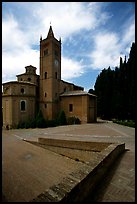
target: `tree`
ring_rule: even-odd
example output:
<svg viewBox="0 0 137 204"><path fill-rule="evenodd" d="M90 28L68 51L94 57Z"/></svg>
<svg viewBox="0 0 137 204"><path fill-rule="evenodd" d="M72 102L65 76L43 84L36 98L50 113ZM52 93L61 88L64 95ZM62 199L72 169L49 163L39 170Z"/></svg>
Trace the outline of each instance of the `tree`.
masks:
<svg viewBox="0 0 137 204"><path fill-rule="evenodd" d="M110 67L107 69L104 68L101 72L97 77L95 84L95 93L97 96L97 115L100 116L105 119L117 118L120 119L135 119L135 43L132 43L128 61L127 62L126 57L125 55L124 63L122 58L120 56L120 62L119 67L116 67L115 70L111 70ZM88 91L92 92L92 88Z"/></svg>
<svg viewBox="0 0 137 204"><path fill-rule="evenodd" d="M65 113L62 109L58 114L56 121L57 119L57 125L66 125L67 123L67 122Z"/></svg>
<svg viewBox="0 0 137 204"><path fill-rule="evenodd" d="M36 127L40 128L44 128L47 127L46 122L46 120L44 118L41 110L40 109L36 117L35 124L36 122Z"/></svg>

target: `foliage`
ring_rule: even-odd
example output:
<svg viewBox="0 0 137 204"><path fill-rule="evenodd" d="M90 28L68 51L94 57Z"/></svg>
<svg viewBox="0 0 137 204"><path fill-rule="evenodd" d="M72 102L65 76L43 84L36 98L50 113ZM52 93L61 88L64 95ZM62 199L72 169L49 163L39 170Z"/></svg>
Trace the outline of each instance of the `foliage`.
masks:
<svg viewBox="0 0 137 204"><path fill-rule="evenodd" d="M115 119L114 118L113 123L115 123L126 126L133 127L135 128L135 122L132 120L119 120Z"/></svg>
<svg viewBox="0 0 137 204"><path fill-rule="evenodd" d="M56 120L56 124L59 125L66 125L67 123L65 112L62 110L60 111L59 112Z"/></svg>
<svg viewBox="0 0 137 204"><path fill-rule="evenodd" d="M110 67L107 69L104 68L102 71L98 76L95 83L95 93L97 96L97 115L99 116L103 119L109 119L116 118L120 120L128 119L129 120L134 120L135 118L135 43L132 43L132 46L130 52L128 61L126 61L126 56L123 63L123 61L121 57L120 58L120 63L119 67L116 67L115 70L111 70ZM93 94L93 90L91 90L92 92Z"/></svg>
<svg viewBox="0 0 137 204"><path fill-rule="evenodd" d="M17 126L17 129L21 128L25 128L25 122L19 122Z"/></svg>
<svg viewBox="0 0 137 204"><path fill-rule="evenodd" d="M95 94L95 90L91 89L89 89L88 93L93 94Z"/></svg>
<svg viewBox="0 0 137 204"><path fill-rule="evenodd" d="M74 116L70 117L68 117L67 120L67 124L70 125L77 124L81 124L81 122L79 118Z"/></svg>
<svg viewBox="0 0 137 204"><path fill-rule="evenodd" d="M36 122L36 127L39 128L43 128L47 127L46 120L44 118L41 110L39 110L38 114L37 114L35 122Z"/></svg>
<svg viewBox="0 0 137 204"><path fill-rule="evenodd" d="M42 128L47 127L46 122L43 116L41 111L39 111L36 117L37 118L30 120L32 119L28 120L19 122L19 125L18 123L17 128L27 128L25 129L30 128L37 128L35 127Z"/></svg>
<svg viewBox="0 0 137 204"><path fill-rule="evenodd" d="M48 120L46 121L47 127L56 127L57 125L57 124L56 120Z"/></svg>

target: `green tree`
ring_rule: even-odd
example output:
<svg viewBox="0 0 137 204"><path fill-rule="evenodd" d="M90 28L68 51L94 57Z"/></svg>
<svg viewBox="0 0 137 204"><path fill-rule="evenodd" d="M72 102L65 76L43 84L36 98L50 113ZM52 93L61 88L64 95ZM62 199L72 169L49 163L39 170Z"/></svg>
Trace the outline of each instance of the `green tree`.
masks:
<svg viewBox="0 0 137 204"><path fill-rule="evenodd" d="M59 111L56 121L57 121L57 125L66 125L67 123L65 112L62 110L60 111Z"/></svg>
<svg viewBox="0 0 137 204"><path fill-rule="evenodd" d="M106 119L114 118L121 119L135 119L135 43L132 43L128 61L126 59L126 55L124 61L124 63L122 58L120 56L120 62L119 67L116 67L115 70L111 70L110 67L107 69L103 69L99 75L97 77L95 84L95 93L97 96L97 112L98 116L100 116Z"/></svg>
<svg viewBox="0 0 137 204"><path fill-rule="evenodd" d="M46 120L44 118L41 110L40 109L36 117L35 124L36 122L36 127L40 128L44 128L47 127Z"/></svg>

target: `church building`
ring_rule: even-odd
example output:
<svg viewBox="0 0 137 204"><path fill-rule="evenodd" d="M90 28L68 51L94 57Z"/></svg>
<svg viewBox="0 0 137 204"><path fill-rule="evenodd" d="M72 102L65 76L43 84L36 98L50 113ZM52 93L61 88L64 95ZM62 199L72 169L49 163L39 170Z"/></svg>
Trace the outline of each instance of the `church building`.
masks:
<svg viewBox="0 0 137 204"><path fill-rule="evenodd" d="M54 120L61 109L66 113L66 118L74 116L80 119L81 123L85 123L96 122L97 116L97 105L96 96L85 91L83 87L78 86L72 83L66 82L61 79L61 40L57 40L54 35L51 25L50 27L46 39L40 38L40 75L35 74L37 68L31 65L25 67L25 73L17 75L17 81L12 81L3 83L2 106L3 127L16 128L19 123L27 121L35 118L38 111L41 110L43 115L46 120Z"/></svg>

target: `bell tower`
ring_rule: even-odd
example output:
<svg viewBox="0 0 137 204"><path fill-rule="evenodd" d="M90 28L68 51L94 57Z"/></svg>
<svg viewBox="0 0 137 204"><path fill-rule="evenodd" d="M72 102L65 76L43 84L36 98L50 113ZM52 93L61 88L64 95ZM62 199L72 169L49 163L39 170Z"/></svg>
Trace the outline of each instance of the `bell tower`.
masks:
<svg viewBox="0 0 137 204"><path fill-rule="evenodd" d="M59 110L59 88L61 77L61 40L58 41L54 36L53 30L51 25L48 32L47 38L45 39L40 38L40 108L42 112L45 119L50 119L48 120L55 119L55 118Z"/></svg>

